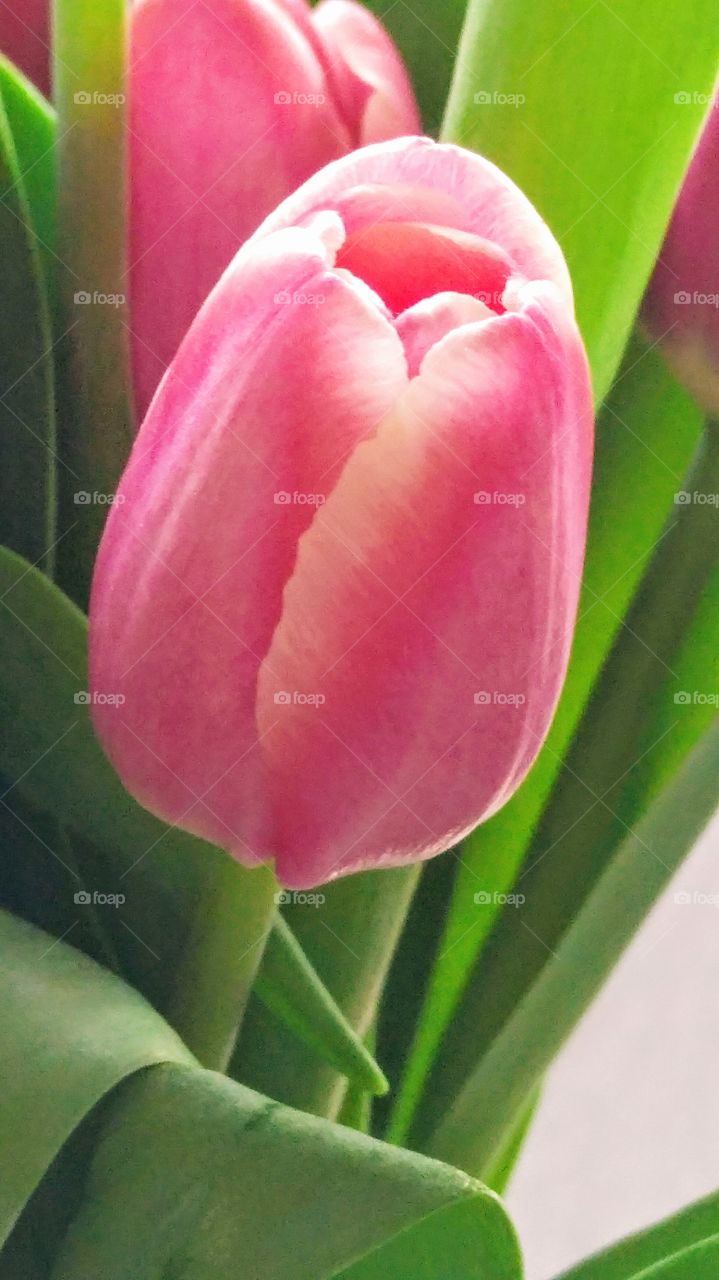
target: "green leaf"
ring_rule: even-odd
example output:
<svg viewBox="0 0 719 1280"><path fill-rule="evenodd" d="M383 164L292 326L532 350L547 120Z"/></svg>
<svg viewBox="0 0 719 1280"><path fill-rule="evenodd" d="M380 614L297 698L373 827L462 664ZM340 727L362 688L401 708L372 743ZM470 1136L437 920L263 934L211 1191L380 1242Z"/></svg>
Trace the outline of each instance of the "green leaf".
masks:
<svg viewBox="0 0 719 1280"><path fill-rule="evenodd" d="M456 57L456 52L468 0L442 0L441 5L429 0L412 0L412 4L388 4L386 0L368 0L367 7L375 12L398 46L408 69L417 98L425 131L435 136L441 123Z"/></svg>
<svg viewBox="0 0 719 1280"><path fill-rule="evenodd" d="M3 101L14 144L17 162L43 266L47 291L54 291L54 270L57 260L54 251L56 236L56 180L54 148L56 139L56 123L53 109L36 88L7 59L0 55L0 97Z"/></svg>
<svg viewBox="0 0 719 1280"><path fill-rule="evenodd" d="M427 1145L432 1154L471 1170L485 1170L502 1147L517 1113L613 967L628 942L713 813L719 794L719 721L686 759L681 769L634 830L627 833L620 848L547 960L436 1128Z"/></svg>
<svg viewBox="0 0 719 1280"><path fill-rule="evenodd" d="M708 502L674 506L668 529L656 551L599 680L531 846L528 861L516 886L522 894L521 910L503 913L486 952L479 981L468 987L450 1035L446 1037L435 1075L433 1105L439 1112L483 1053L491 1053L492 1044L543 967L548 964L606 866L610 865L625 833L646 806L646 795L638 805L632 784L633 771L658 743L645 740L655 705L666 697L673 703L675 685L672 665L683 634L695 614L712 571L719 572L719 541L716 536L716 509ZM686 487L707 496L719 491L719 428L710 425L704 434ZM514 1047L520 1057L525 1047L518 1041Z"/></svg>
<svg viewBox="0 0 719 1280"><path fill-rule="evenodd" d="M356 1085L375 1095L384 1094L388 1088L386 1079L361 1039L357 1036L304 954L300 945L280 915L270 936L255 984L255 995L318 1057L323 1059Z"/></svg>
<svg viewBox="0 0 719 1280"><path fill-rule="evenodd" d="M60 404L60 451L68 469L61 474L60 508L63 539L58 549L58 579L71 596L85 605L94 558L108 506L127 457L133 436L128 354L125 126L125 0L54 0L54 81L58 120L58 250L62 307L68 338L64 354ZM75 493L100 494L100 500L76 504Z"/></svg>
<svg viewBox="0 0 719 1280"><path fill-rule="evenodd" d="M3 959L0 971L0 1023L4 1031L0 1048L0 1073L3 1083L3 1105L0 1111L0 1146L3 1152L3 1177L0 1186L0 1243L6 1239L20 1212L65 1141L93 1106L124 1078L146 1066L164 1062L191 1063L193 1059L172 1030L137 993L67 944L0 910L0 947Z"/></svg>
<svg viewBox="0 0 719 1280"><path fill-rule="evenodd" d="M15 781L0 799L4 809L16 812L17 790L34 811L47 811L54 816L55 828L39 832L36 817L19 808L17 822L26 835L35 833L41 874L27 882L34 899L37 882L46 880L48 861L56 877L52 921L59 924L55 910L62 910L67 925L87 927L93 903L75 903L76 891L122 897L118 907L100 904L101 921L123 974L163 1011L201 1060L225 1067L274 916L276 883L268 868L245 871L225 853L158 821L134 802L122 786L93 734L87 703L86 620L77 608L46 578L17 557L0 548L0 642L4 656L0 672L0 714L4 728L0 749L0 771ZM263 984L264 997L341 1069L378 1089L383 1080L285 927L274 943ZM59 823L80 868L68 868L68 850L57 848Z"/></svg>
<svg viewBox="0 0 719 1280"><path fill-rule="evenodd" d="M719 1193L715 1193L689 1206L667 1219L625 1239L584 1260L564 1273L558 1280L632 1280L675 1255L683 1253L719 1235Z"/></svg>
<svg viewBox="0 0 719 1280"><path fill-rule="evenodd" d="M416 1245L423 1239L434 1254L433 1280L519 1280L521 1269L515 1236L498 1199L457 1171L375 1141L353 1131L283 1107L223 1077L204 1071L170 1067L156 1069L130 1081L119 1095L90 1169L86 1196L53 1272L53 1280L163 1280L173 1274L188 1280L232 1280L239 1275L257 1280L322 1280L417 1275ZM453 1239L459 1219L465 1243ZM370 1253L364 1270L351 1270ZM454 1265L461 1256L467 1270Z"/></svg>
<svg viewBox="0 0 719 1280"><path fill-rule="evenodd" d="M410 1280L458 1280L512 1280L522 1273L519 1257L504 1229L496 1220L494 1207L489 1200L480 1204L471 1201L458 1203L437 1211L396 1236L386 1244L337 1276L336 1280ZM486 1217L486 1227L481 1222L482 1210ZM507 1245L500 1243L503 1235Z"/></svg>
<svg viewBox="0 0 719 1280"><path fill-rule="evenodd" d="M579 322L588 348L598 402L605 396L622 355L712 91L719 49L713 0L627 0L620 6L579 0L533 0L470 0L443 131L444 137L483 153L508 172L539 209L564 248L574 284ZM707 33L706 40L696 40L697 30Z"/></svg>
<svg viewBox="0 0 719 1280"><path fill-rule="evenodd" d="M0 540L51 571L55 538L55 434L51 328L41 264L20 164L5 108L6 91L12 77L7 65L3 65L0 80L0 239L3 250L3 302L0 311Z"/></svg>
<svg viewBox="0 0 719 1280"><path fill-rule="evenodd" d="M482 986L482 952L502 910L503 896L511 891L528 851L531 838L562 767L562 762L600 670L663 529L701 431L702 414L671 377L657 353L638 340L631 344L621 373L599 419L591 518L582 594L569 674L548 740L526 782L498 815L480 828L462 845L454 894L427 997L390 1129L391 1140L404 1141L413 1122L431 1067L465 988ZM468 1071L484 1044L481 1018L475 1039L462 1045ZM706 638L702 650L708 660L716 617L702 606ZM658 742L667 725L657 725L650 741ZM684 725L703 709L687 709ZM512 905L506 911L517 916ZM646 761L656 760L652 751Z"/></svg>

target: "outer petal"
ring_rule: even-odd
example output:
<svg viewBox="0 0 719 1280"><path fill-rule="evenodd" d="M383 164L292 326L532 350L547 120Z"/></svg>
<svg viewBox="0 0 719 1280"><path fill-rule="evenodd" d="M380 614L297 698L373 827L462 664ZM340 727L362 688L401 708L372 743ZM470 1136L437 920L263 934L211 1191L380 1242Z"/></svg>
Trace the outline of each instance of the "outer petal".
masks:
<svg viewBox="0 0 719 1280"><path fill-rule="evenodd" d="M330 491L349 451L375 428L406 383L406 365L398 336L367 291L328 270L329 251L315 233L293 229L238 257L203 308L164 382L138 438L107 525L96 567L91 613L91 676L93 690L115 698L95 706L97 732L127 787L151 810L232 850L244 861L274 856L272 799L266 776L255 716L256 679L281 613L283 588L294 568L298 539L316 514L316 501ZM330 244L337 232L331 220L324 233Z"/></svg>
<svg viewBox="0 0 719 1280"><path fill-rule="evenodd" d="M4 0L0 7L0 51L12 60L47 96L50 91L50 46L49 23L49 0Z"/></svg>
<svg viewBox="0 0 719 1280"><path fill-rule="evenodd" d="M591 458L592 416L588 376L580 340L556 291L547 285L524 294L522 311L458 329L439 341L374 439L359 445L330 498L301 540L296 570L286 588L284 612L260 674L258 720L280 820L277 867L284 883L302 887L350 870L431 856L445 848L502 805L530 767L547 730L566 668L581 576ZM304 691L306 701L275 708L276 688Z"/></svg>
<svg viewBox="0 0 719 1280"><path fill-rule="evenodd" d="M271 210L314 171L349 149L349 135L334 105L321 63L285 5L267 0L140 0L133 7L131 25L131 281L134 369L139 412L143 416L153 392L202 302L243 242Z"/></svg>
<svg viewBox="0 0 719 1280"><path fill-rule="evenodd" d="M512 259L518 273L527 280L547 280L556 284L569 311L573 307L572 290L566 263L554 237L533 206L515 184L491 162L453 145L440 145L427 138L406 138L371 146L337 160L318 173L268 217L256 233L257 239L279 228L297 224L320 209L332 208L339 212L349 234L373 222L400 221L427 221L471 232L496 244Z"/></svg>
<svg viewBox="0 0 719 1280"><path fill-rule="evenodd" d="M313 13L314 22L325 44L370 92L348 101L348 111L354 122L353 138L359 146L421 132L421 122L411 83L405 67L393 42L381 24L368 9L352 0L322 0ZM353 76L340 77L340 84L353 85Z"/></svg>

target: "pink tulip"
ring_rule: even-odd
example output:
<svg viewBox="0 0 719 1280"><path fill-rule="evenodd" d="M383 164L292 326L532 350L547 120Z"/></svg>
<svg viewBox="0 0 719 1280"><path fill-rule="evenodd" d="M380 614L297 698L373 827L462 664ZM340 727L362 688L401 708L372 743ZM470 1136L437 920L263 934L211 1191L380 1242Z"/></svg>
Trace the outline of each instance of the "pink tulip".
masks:
<svg viewBox="0 0 719 1280"><path fill-rule="evenodd" d="M0 52L6 56L47 95L50 83L49 30L49 0L3 0L0 4Z"/></svg>
<svg viewBox="0 0 719 1280"><path fill-rule="evenodd" d="M131 283L133 367L139 413L143 416L159 381L202 302L240 246L274 207L319 168L360 145L420 130L419 119L410 83L394 46L375 18L354 0L324 0L314 11L302 0L152 0L137 0L132 10L130 75Z"/></svg>
<svg viewBox="0 0 719 1280"><path fill-rule="evenodd" d="M247 865L273 858L284 883L302 888L351 871L423 859L441 852L506 802L533 762L551 720L568 659L583 559L592 445L591 392L564 259L545 224L512 182L481 157L425 139L404 139L367 148L329 165L280 206L239 253L197 316L144 422L111 512L97 562L91 610L91 667L97 733L129 790L153 812L222 846Z"/></svg>
<svg viewBox="0 0 719 1280"><path fill-rule="evenodd" d="M644 302L643 319L652 339L658 341L677 377L709 413L719 414L719 98L715 98L677 201L667 235Z"/></svg>

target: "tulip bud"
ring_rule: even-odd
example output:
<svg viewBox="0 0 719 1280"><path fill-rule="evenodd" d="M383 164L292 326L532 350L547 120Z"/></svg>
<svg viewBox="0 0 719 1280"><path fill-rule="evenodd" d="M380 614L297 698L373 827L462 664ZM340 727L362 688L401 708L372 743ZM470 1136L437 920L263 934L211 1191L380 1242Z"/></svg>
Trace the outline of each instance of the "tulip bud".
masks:
<svg viewBox="0 0 719 1280"><path fill-rule="evenodd" d="M706 411L713 415L719 414L719 99L715 97L678 198L666 237L643 304L643 320L652 339L659 343L673 372Z"/></svg>
<svg viewBox="0 0 719 1280"><path fill-rule="evenodd" d="M4 0L0 5L0 52L8 58L48 96L50 86L50 61L49 0Z"/></svg>
<svg viewBox="0 0 719 1280"><path fill-rule="evenodd" d="M302 0L136 0L131 15L130 99L131 239L131 299L133 366L139 416L143 415L159 381L202 302L240 246L272 209L316 170L359 145L419 130L419 119L410 83L394 46L375 18L354 0L326 0L313 10Z"/></svg>
<svg viewBox="0 0 719 1280"><path fill-rule="evenodd" d="M396 865L438 854L503 805L525 776L547 732L567 664L582 569L592 451L592 409L586 359L576 326L567 269L558 246L530 203L496 167L471 153L420 138L366 147L328 166L279 207L242 249L193 322L140 431L107 524L96 567L91 608L91 673L96 731L127 787L151 811L228 849L246 865L273 858L286 885L307 887L360 868Z"/></svg>

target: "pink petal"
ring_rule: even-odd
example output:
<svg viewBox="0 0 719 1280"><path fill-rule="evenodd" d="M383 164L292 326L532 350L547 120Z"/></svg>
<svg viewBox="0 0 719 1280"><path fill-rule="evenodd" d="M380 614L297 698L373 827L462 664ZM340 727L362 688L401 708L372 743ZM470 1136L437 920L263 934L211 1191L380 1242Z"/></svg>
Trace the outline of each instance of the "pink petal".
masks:
<svg viewBox="0 0 719 1280"><path fill-rule="evenodd" d="M581 575L591 456L591 404L584 352L555 289L540 286L524 294L522 310L457 330L437 343L373 439L358 446L335 489L300 542L297 566L286 587L284 610L258 681L258 719L279 821L278 868L283 882L300 888L361 867L396 864L438 853L500 807L526 773L547 731L565 672ZM273 696L278 688L302 691L306 699L277 709Z"/></svg>
<svg viewBox="0 0 719 1280"><path fill-rule="evenodd" d="M313 20L325 44L346 67L346 75L338 77L340 86L354 86L351 72L365 89L364 93L355 93L347 104L346 113L354 122L354 139L357 146L421 132L421 123L411 83L404 65L393 42L381 24L364 6L351 0L322 0L313 12Z"/></svg>
<svg viewBox="0 0 719 1280"><path fill-rule="evenodd" d="M140 417L202 301L241 245L269 212L311 173L348 149L350 138L330 95L322 66L300 28L283 5L270 0L141 0L133 6L131 29L130 163L131 167L131 289L134 373Z"/></svg>
<svg viewBox="0 0 719 1280"><path fill-rule="evenodd" d="M124 698L120 705L101 703L95 707L97 730L128 789L154 812L236 852L245 861L274 856L273 814L255 713L256 679L282 612L283 589L294 568L298 540L314 516L313 496L329 493L349 452L374 429L406 383L406 364L397 334L368 293L330 270L331 247L339 233L332 217L313 232L291 229L240 255L204 306L161 388L139 436L112 509L97 562L92 602L91 655L92 688Z"/></svg>
<svg viewBox="0 0 719 1280"><path fill-rule="evenodd" d="M0 52L8 57L48 97L50 92L50 55L49 0L2 0L0 7Z"/></svg>
<svg viewBox="0 0 719 1280"><path fill-rule="evenodd" d="M338 254L337 266L351 271L374 289L394 314L442 291L455 291L476 296L493 310L502 311L501 299L512 269L512 263L499 247L470 233L425 223L396 221L369 225L348 235Z"/></svg>
<svg viewBox="0 0 719 1280"><path fill-rule="evenodd" d="M573 307L571 284L566 264L556 241L536 210L506 175L482 157L452 145L439 145L427 138L406 138L367 147L337 160L308 181L261 224L255 237L301 222L317 210L331 208L340 213L348 235L378 221L423 221L467 231L498 246L514 265L518 274L528 280L549 280L557 285L569 310Z"/></svg>

